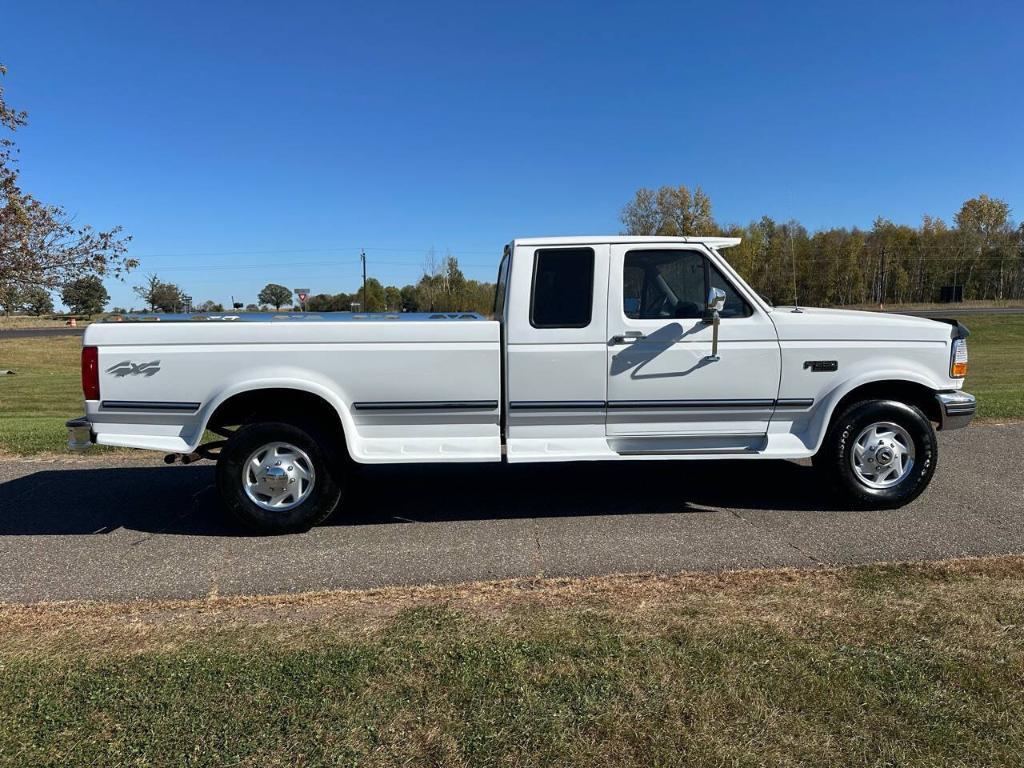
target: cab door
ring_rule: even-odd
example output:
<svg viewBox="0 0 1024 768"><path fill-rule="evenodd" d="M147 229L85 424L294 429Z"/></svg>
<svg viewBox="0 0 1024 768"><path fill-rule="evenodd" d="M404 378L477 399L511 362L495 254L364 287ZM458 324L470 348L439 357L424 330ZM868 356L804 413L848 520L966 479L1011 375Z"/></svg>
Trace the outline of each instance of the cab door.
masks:
<svg viewBox="0 0 1024 768"><path fill-rule="evenodd" d="M762 449L778 393L780 378L780 349L774 325L764 311L726 279L707 250L693 243L611 245L610 258L607 329L608 401L606 432L611 447L621 453L746 452ZM712 356L713 324L706 321L706 300L711 287L726 291L726 303L721 312L717 358Z"/></svg>

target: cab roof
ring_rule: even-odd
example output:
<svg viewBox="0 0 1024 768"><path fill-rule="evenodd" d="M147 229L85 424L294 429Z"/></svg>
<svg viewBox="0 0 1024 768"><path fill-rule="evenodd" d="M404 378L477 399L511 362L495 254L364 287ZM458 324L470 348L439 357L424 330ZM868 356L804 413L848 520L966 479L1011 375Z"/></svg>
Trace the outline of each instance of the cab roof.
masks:
<svg viewBox="0 0 1024 768"><path fill-rule="evenodd" d="M548 245L555 246L608 244L685 244L690 243L703 244L711 248L720 250L738 245L743 238L732 237L691 236L683 237L655 236L636 236L628 235L606 236L573 236L518 238L513 241L513 246L527 246L532 247Z"/></svg>

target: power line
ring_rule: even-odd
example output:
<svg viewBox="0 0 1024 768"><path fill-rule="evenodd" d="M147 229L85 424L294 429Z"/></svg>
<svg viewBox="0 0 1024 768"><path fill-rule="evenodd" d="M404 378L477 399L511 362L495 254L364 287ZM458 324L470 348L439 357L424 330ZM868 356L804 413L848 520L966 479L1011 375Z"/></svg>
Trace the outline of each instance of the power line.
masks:
<svg viewBox="0 0 1024 768"><path fill-rule="evenodd" d="M208 264L191 266L184 265L154 267L161 272L174 271L194 271L198 272L243 269L272 269L281 266L275 263L250 263L246 264ZM286 266L290 269L296 267L359 267L359 261L346 262L338 261L310 261L308 262L288 262ZM381 261L373 260L374 265L422 267L422 262ZM490 263L468 262L459 262L459 267L497 267L497 261Z"/></svg>
<svg viewBox="0 0 1024 768"><path fill-rule="evenodd" d="M133 254L132 258L175 258L187 256L255 255L259 254L268 255L299 253L333 252L348 251L359 252L363 250L378 251L388 251L398 253L421 253L425 255L432 248L396 248L384 246L369 246L365 248L357 246L328 246L330 247L286 249L258 249L215 251L183 251L172 253ZM493 255L496 259L500 257L500 253L493 251L466 250L448 247L444 249L456 255L460 253L471 255Z"/></svg>

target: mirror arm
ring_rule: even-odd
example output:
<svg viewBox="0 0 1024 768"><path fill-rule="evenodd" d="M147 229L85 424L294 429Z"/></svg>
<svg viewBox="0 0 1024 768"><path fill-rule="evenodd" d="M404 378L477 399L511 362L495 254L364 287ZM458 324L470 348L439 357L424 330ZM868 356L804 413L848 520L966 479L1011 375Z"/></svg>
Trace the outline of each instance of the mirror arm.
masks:
<svg viewBox="0 0 1024 768"><path fill-rule="evenodd" d="M718 310L714 310L712 316L711 322L713 327L713 333L711 354L704 359L712 363L720 360L718 353L718 344L719 334L720 316Z"/></svg>

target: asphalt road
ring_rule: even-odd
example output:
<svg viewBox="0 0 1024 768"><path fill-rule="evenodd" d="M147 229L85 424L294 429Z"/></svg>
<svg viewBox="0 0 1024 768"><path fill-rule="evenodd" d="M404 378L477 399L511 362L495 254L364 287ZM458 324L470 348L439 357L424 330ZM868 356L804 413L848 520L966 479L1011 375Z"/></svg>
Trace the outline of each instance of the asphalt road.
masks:
<svg viewBox="0 0 1024 768"><path fill-rule="evenodd" d="M912 505L891 511L852 511L830 501L809 467L787 462L639 462L627 464L465 465L360 468L350 492L348 511L309 533L265 539L242 534L218 509L211 465L165 466L153 455L134 461L118 459L0 462L0 600L130 599L286 592L402 584L441 583L528 576L578 576L604 573L844 564L1024 552L1024 424L980 425L940 435L940 467L930 489Z"/></svg>
<svg viewBox="0 0 1024 768"><path fill-rule="evenodd" d="M0 331L0 342L6 339L59 336L80 335L84 333L85 327L51 327L53 328L4 329Z"/></svg>

